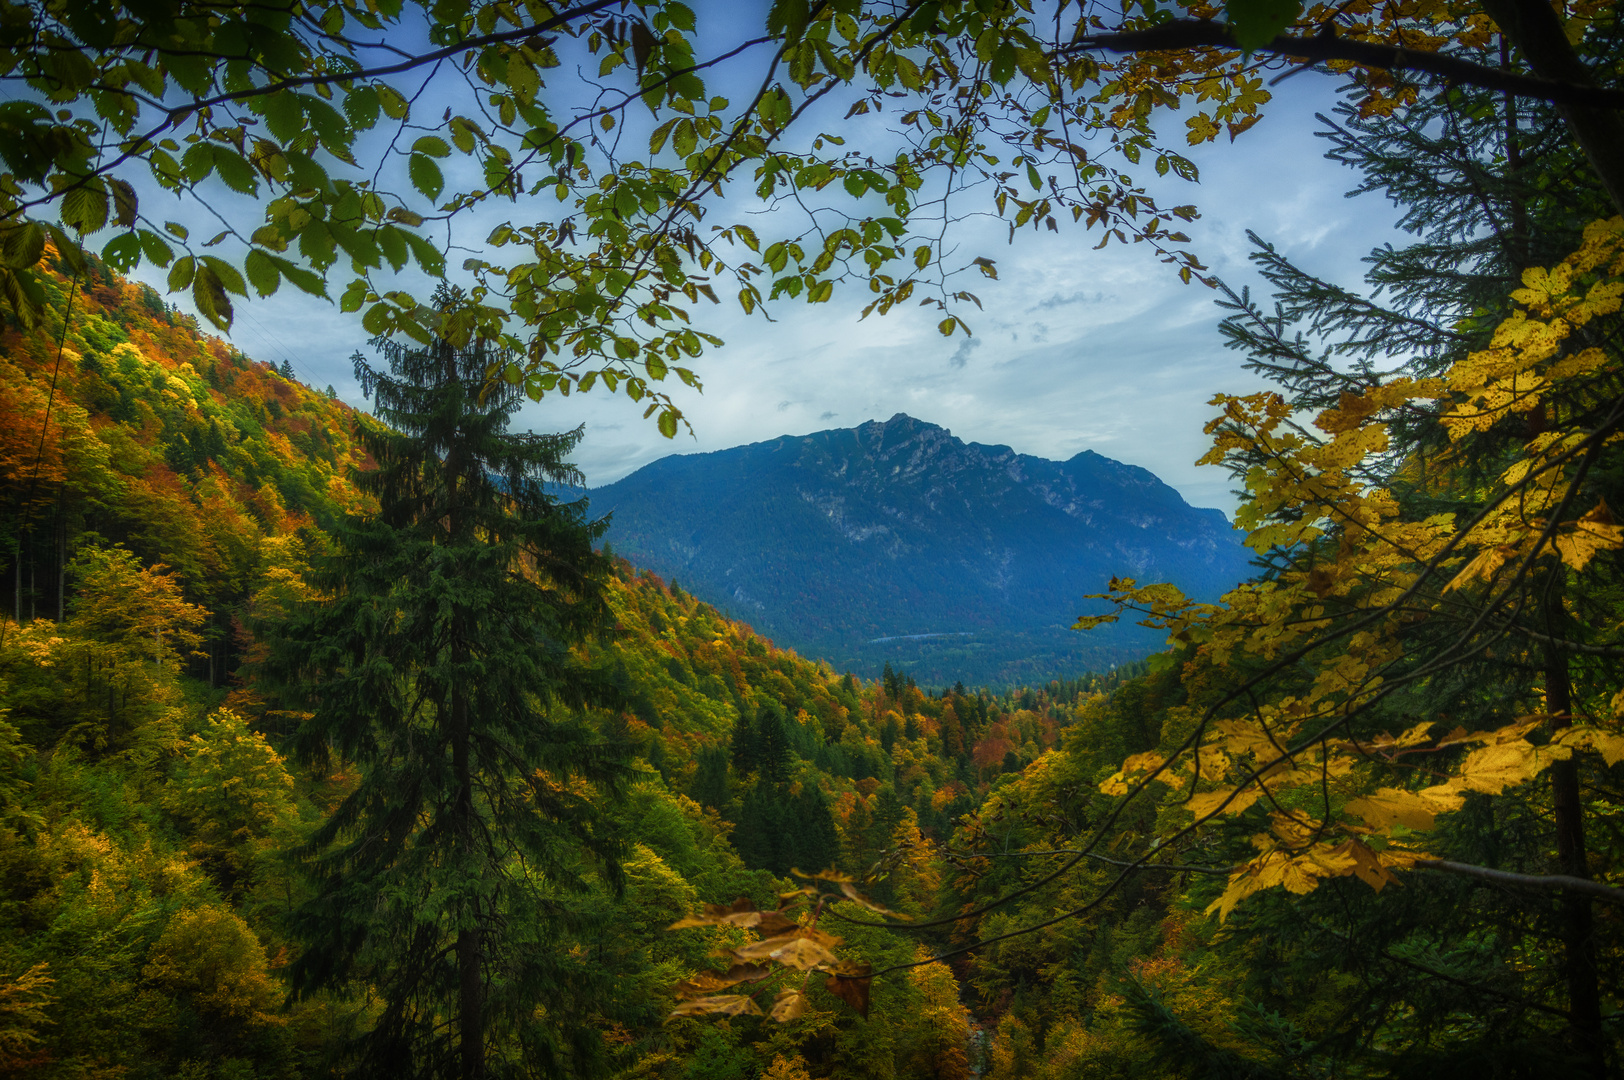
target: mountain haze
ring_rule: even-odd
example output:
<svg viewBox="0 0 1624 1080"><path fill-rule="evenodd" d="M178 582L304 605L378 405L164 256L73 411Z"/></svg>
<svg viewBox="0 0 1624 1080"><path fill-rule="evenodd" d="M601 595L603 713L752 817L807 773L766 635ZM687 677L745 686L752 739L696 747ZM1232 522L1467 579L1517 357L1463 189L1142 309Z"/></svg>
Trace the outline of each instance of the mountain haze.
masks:
<svg viewBox="0 0 1624 1080"><path fill-rule="evenodd" d="M1140 655L1157 646L1157 636L1134 627L1112 627L1082 635L1066 629L1113 575L1174 582L1193 595L1210 598L1247 576L1247 553L1220 511L1192 508L1150 472L1086 451L1062 463L955 438L947 429L899 413L887 421L778 439L711 453L668 456L590 494L593 513L614 513L608 539L620 555L669 577L784 644L870 676L888 661L928 685L1039 680Z"/></svg>

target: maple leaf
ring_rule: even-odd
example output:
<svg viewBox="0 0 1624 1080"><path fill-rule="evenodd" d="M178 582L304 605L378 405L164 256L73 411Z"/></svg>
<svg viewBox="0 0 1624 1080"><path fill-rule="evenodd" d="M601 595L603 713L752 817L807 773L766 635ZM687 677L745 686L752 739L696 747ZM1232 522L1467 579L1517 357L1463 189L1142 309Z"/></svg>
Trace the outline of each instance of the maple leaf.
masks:
<svg viewBox="0 0 1624 1080"><path fill-rule="evenodd" d="M1237 815L1247 809L1263 796L1264 791L1261 786L1255 785L1245 790L1237 792L1235 788L1226 788L1191 796L1185 805L1197 819L1203 819L1221 811L1226 814ZM1231 801L1224 805L1226 799Z"/></svg>
<svg viewBox="0 0 1624 1080"><path fill-rule="evenodd" d="M1459 794L1418 792L1385 787L1372 794L1351 800L1345 806L1346 811L1362 819L1373 828L1386 830L1396 824L1415 831L1429 831L1435 826L1437 813L1458 809L1465 800Z"/></svg>

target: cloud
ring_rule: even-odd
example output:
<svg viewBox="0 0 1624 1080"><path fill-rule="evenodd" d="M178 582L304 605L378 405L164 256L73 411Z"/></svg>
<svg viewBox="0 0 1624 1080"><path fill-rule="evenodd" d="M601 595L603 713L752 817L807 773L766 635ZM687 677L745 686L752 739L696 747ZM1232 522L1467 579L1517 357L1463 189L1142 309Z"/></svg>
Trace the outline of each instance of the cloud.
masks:
<svg viewBox="0 0 1624 1080"><path fill-rule="evenodd" d="M837 418L839 414L831 411L824 411L818 418L820 422L828 421Z"/></svg>
<svg viewBox="0 0 1624 1080"><path fill-rule="evenodd" d="M961 369L965 368L972 352L981 347L982 342L980 338L966 337L960 343L957 349L949 359L949 364L953 367Z"/></svg>

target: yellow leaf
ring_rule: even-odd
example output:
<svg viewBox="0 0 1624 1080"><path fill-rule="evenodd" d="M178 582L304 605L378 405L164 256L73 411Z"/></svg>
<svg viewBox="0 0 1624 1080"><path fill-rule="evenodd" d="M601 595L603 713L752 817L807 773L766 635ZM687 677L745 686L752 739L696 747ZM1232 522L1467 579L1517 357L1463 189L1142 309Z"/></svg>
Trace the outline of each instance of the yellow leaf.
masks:
<svg viewBox="0 0 1624 1080"><path fill-rule="evenodd" d="M1592 511L1573 524L1572 531L1559 534L1552 541L1560 554L1563 562L1577 570L1582 570L1598 552L1624 547L1624 529L1614 523L1605 502L1601 500Z"/></svg>
<svg viewBox="0 0 1624 1080"><path fill-rule="evenodd" d="M1591 747L1601 753L1607 766L1613 766L1624 760L1624 735L1597 732L1591 739Z"/></svg>
<svg viewBox="0 0 1624 1080"><path fill-rule="evenodd" d="M1221 811L1233 815L1241 813L1263 796L1263 788L1255 785L1239 793L1234 788L1227 788L1192 796L1185 805L1199 821ZM1227 805L1223 805L1226 799L1232 799Z"/></svg>
<svg viewBox="0 0 1624 1080"><path fill-rule="evenodd" d="M1218 126L1211 118L1204 114L1198 114L1186 120L1188 143L1193 146L1212 141L1216 137L1220 130Z"/></svg>
<svg viewBox="0 0 1624 1080"><path fill-rule="evenodd" d="M1337 851L1346 853L1352 859L1352 873L1374 889L1379 892L1389 883L1396 883L1397 879L1387 867L1383 865L1375 852L1359 840L1351 838L1338 847Z"/></svg>
<svg viewBox="0 0 1624 1080"><path fill-rule="evenodd" d="M1460 795L1442 796L1391 788L1381 788L1374 794L1350 800L1344 809L1359 817L1376 829L1387 829L1397 824L1416 831L1428 831L1434 827L1436 813L1457 809L1464 800Z"/></svg>
<svg viewBox="0 0 1624 1080"><path fill-rule="evenodd" d="M1490 580L1510 558L1518 553L1515 548L1505 545L1500 545L1483 551L1467 563L1463 569L1441 590L1446 593L1470 584L1477 579Z"/></svg>

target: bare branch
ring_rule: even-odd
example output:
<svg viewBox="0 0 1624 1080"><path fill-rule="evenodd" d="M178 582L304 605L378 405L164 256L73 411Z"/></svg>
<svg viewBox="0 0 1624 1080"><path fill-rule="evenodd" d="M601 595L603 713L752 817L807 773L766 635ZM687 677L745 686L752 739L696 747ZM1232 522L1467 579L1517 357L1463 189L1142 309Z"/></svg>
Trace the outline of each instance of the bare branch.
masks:
<svg viewBox="0 0 1624 1080"><path fill-rule="evenodd" d="M1624 91L1518 74L1444 54L1373 42L1348 40L1329 33L1311 37L1279 36L1257 51L1290 57L1310 63L1345 61L1376 69L1425 72L1450 82L1477 86L1515 96L1594 108L1624 109ZM1157 52L1203 47L1241 51L1227 26L1212 20L1176 20L1144 30L1099 34L1084 37L1057 51L1061 54L1101 49L1124 53Z"/></svg>
<svg viewBox="0 0 1624 1080"><path fill-rule="evenodd" d="M1583 878L1569 875L1532 875L1511 872L1444 860L1426 860L1415 862L1415 868L1455 874L1491 883L1521 888L1580 893L1608 903L1624 905L1624 889Z"/></svg>

